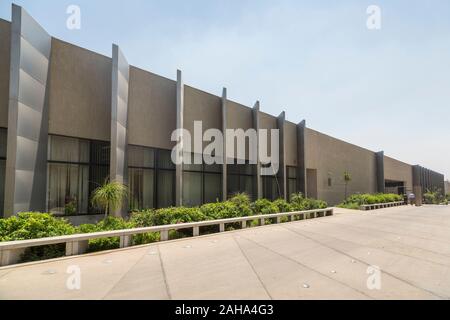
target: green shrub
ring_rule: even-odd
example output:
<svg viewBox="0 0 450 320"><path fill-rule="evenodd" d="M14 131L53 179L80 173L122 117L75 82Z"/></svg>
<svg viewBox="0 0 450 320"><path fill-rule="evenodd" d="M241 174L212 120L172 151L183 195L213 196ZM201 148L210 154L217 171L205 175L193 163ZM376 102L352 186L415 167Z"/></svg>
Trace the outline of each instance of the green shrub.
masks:
<svg viewBox="0 0 450 320"><path fill-rule="evenodd" d="M20 213L16 216L6 219L0 219L0 241L7 241L26 240L43 238L74 234L76 229L64 219L55 218L53 215L45 213L28 212L26 213ZM28 248L21 257L21 262L28 262L43 259L49 259L64 256L65 254L65 244L57 245L52 245Z"/></svg>
<svg viewBox="0 0 450 320"><path fill-rule="evenodd" d="M250 198L247 194L243 193L239 193L230 199L229 201L235 204L240 213L241 213L240 216L249 216L253 214L251 207L251 203Z"/></svg>
<svg viewBox="0 0 450 320"><path fill-rule="evenodd" d="M293 210L293 206L289 203L283 199L279 199L273 202L273 204L278 208L278 212L281 213L285 213L294 211Z"/></svg>
<svg viewBox="0 0 450 320"><path fill-rule="evenodd" d="M154 211L153 218L153 225L157 226L158 225L167 225L185 223L202 221L207 220L205 216L199 208L173 207L169 208L161 209Z"/></svg>
<svg viewBox="0 0 450 320"><path fill-rule="evenodd" d="M226 202L215 203L207 204L203 205L200 210L205 217L210 220L224 219L240 217L246 215L250 212L242 212L236 204L230 201Z"/></svg>
<svg viewBox="0 0 450 320"><path fill-rule="evenodd" d="M113 231L118 230L129 229L135 227L131 223L124 220L125 219L109 216L103 220L94 225L90 224L81 225L77 229L77 233L90 233L106 231ZM88 247L88 252L94 252L108 250L116 249L120 247L120 237L112 237L110 238L105 238L90 240Z"/></svg>
<svg viewBox="0 0 450 320"><path fill-rule="evenodd" d="M403 197L401 195L391 194L354 194L349 197L342 203L338 207L346 208L351 209L359 209L363 205L368 205L384 203L389 203L394 202L403 201Z"/></svg>
<svg viewBox="0 0 450 320"><path fill-rule="evenodd" d="M279 211L278 207L272 202L266 199L260 199L256 201L251 205L252 210L255 215L261 215L278 213Z"/></svg>
<svg viewBox="0 0 450 320"><path fill-rule="evenodd" d="M296 194L291 195L291 205L293 210L296 211L301 211L319 209L323 209L327 208L328 204L325 201L306 198L300 193Z"/></svg>

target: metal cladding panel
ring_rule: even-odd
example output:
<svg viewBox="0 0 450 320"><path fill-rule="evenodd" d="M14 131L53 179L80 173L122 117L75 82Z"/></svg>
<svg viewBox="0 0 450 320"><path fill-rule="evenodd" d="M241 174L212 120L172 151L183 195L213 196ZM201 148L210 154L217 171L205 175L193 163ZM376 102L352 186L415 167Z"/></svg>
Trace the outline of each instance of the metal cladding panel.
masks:
<svg viewBox="0 0 450 320"><path fill-rule="evenodd" d="M286 139L285 129L286 117L284 111L277 119L277 124L279 131L279 167L278 176L281 181L281 194L287 201L287 181L286 176L287 172L286 163Z"/></svg>
<svg viewBox="0 0 450 320"><path fill-rule="evenodd" d="M7 192L5 199L5 215L10 216L22 211L44 211L46 199L46 171L48 124L48 108L46 103L49 60L51 49L51 38L45 30L19 6L13 5L12 10L11 45L11 56L8 131L8 138L6 180Z"/></svg>
<svg viewBox="0 0 450 320"><path fill-rule="evenodd" d="M111 149L110 180L127 184L127 169L126 152L128 140L127 138L128 120L129 72L129 65L127 61L117 45L113 45L112 76L112 84L111 135Z"/></svg>
<svg viewBox="0 0 450 320"><path fill-rule="evenodd" d="M377 184L377 188L379 193L384 193L385 191L385 186L384 167L384 151L376 153L376 166Z"/></svg>
<svg viewBox="0 0 450 320"><path fill-rule="evenodd" d="M297 126L297 139L298 143L297 150L297 157L298 161L297 170L297 187L298 191L304 195L306 195L306 160L305 147L306 149L305 137L306 121L304 120L299 124Z"/></svg>

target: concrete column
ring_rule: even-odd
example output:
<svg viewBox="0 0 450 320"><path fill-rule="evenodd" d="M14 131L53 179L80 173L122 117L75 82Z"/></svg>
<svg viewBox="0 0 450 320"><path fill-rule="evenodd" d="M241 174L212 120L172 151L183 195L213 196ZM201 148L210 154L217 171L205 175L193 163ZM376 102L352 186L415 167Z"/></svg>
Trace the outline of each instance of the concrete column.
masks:
<svg viewBox="0 0 450 320"><path fill-rule="evenodd" d="M385 192L385 186L384 167L384 151L379 151L381 152L376 153L376 170L377 190L380 194Z"/></svg>
<svg viewBox="0 0 450 320"><path fill-rule="evenodd" d="M299 192L306 196L306 146L305 142L306 120L304 120L297 125L297 157L298 161L297 170L297 188Z"/></svg>
<svg viewBox="0 0 450 320"><path fill-rule="evenodd" d="M286 116L284 110L277 119L277 126L279 130L279 168L278 177L280 182L281 196L287 201L287 179L286 177L287 173L287 169L285 161L286 157L285 129L285 124Z"/></svg>
<svg viewBox="0 0 450 320"><path fill-rule="evenodd" d="M222 178L222 193L223 201L226 201L228 197L227 186L227 165L228 161L227 152L227 139L226 134L228 117L227 116L227 89L223 87L222 100L222 131L224 139L223 144L223 155Z"/></svg>
<svg viewBox="0 0 450 320"><path fill-rule="evenodd" d="M110 166L110 180L125 184L128 184L128 174L127 151L128 140L127 136L128 126L128 107L129 85L129 65L126 59L120 49L117 45L113 45L112 50L112 88L111 111L111 131ZM122 208L113 213L116 216L126 216L128 206L126 201Z"/></svg>
<svg viewBox="0 0 450 320"><path fill-rule="evenodd" d="M177 100L176 98L177 104L177 129L184 129L184 85L182 75L182 71L177 70ZM183 193L183 167L182 163L176 164L176 206L183 206L183 201L182 197ZM181 142L181 146L180 155L181 159L183 156L183 142ZM183 137L181 137L181 141L183 141Z"/></svg>
<svg viewBox="0 0 450 320"><path fill-rule="evenodd" d="M260 103L261 102L257 101L253 109L253 128L256 130L257 134L257 155L256 176L256 183L257 199L261 199L263 197L262 186L261 165L259 153L260 153L260 143L259 139L260 121Z"/></svg>
<svg viewBox="0 0 450 320"><path fill-rule="evenodd" d="M48 124L48 92L47 87L49 64L51 52L51 37L25 10L18 6L12 4L11 47L9 101L7 152L5 186L5 199L4 216L9 217L23 211L45 211L46 207L47 165Z"/></svg>

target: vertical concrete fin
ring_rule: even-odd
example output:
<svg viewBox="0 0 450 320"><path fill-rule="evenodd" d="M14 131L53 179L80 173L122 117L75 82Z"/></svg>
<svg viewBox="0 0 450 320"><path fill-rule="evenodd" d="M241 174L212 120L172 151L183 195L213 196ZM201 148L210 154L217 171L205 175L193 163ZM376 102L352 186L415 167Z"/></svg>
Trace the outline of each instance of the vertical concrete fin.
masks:
<svg viewBox="0 0 450 320"><path fill-rule="evenodd" d="M228 120L227 97L227 89L223 87L222 98L222 133L224 138L223 145L223 152L222 159L223 157L222 176L222 197L223 201L226 201L228 197L227 186L227 165L228 161L227 152L227 137L226 133Z"/></svg>
<svg viewBox="0 0 450 320"><path fill-rule="evenodd" d="M297 190L306 196L306 146L305 139L306 120L302 120L297 126L297 156L298 160L297 171Z"/></svg>
<svg viewBox="0 0 450 320"><path fill-rule="evenodd" d="M280 188L280 194L286 201L288 196L287 193L287 180L286 176L287 172L286 163L286 147L285 130L286 114L284 110L277 119L277 125L279 132L279 168L278 177Z"/></svg>
<svg viewBox="0 0 450 320"><path fill-rule="evenodd" d="M184 86L182 72L183 71L177 70L177 95L176 99L177 105L177 113L176 117L177 121L177 129L181 130L184 129ZM176 164L176 206L183 206L183 198L182 200L183 192L183 167L182 162ZM183 154L183 137L181 134L181 143L179 144L181 148L179 156L180 156L182 161Z"/></svg>
<svg viewBox="0 0 450 320"><path fill-rule="evenodd" d="M4 212L6 217L25 211L45 211L46 205L47 157L48 133L48 95L47 84L48 80L51 50L51 37L22 7L12 4L10 79L7 152L7 158L5 184L5 205Z"/></svg>
<svg viewBox="0 0 450 320"><path fill-rule="evenodd" d="M260 103L261 102L257 101L254 106L253 109L253 128L256 130L257 134L257 156L256 173L255 177L256 181L256 191L257 199L261 199L263 197L262 184L261 168L260 155L259 156L260 150L260 141L259 137L260 125Z"/></svg>
<svg viewBox="0 0 450 320"><path fill-rule="evenodd" d="M130 70L129 65L119 46L113 44L112 49L112 88L111 111L111 137L110 160L110 180L125 184L128 184L128 163L127 159L128 131L128 109L129 87L129 78ZM117 216L125 216L127 213L127 206L124 204L123 208L113 213Z"/></svg>
<svg viewBox="0 0 450 320"><path fill-rule="evenodd" d="M384 164L384 151L381 151L376 153L376 172L377 190L380 194L385 192L385 183Z"/></svg>

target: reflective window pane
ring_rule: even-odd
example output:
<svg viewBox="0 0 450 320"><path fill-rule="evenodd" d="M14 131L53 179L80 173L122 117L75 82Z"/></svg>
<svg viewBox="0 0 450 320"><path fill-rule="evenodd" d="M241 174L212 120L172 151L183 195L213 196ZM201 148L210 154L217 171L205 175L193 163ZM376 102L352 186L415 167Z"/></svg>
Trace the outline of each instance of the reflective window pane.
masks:
<svg viewBox="0 0 450 320"><path fill-rule="evenodd" d="M166 170L159 170L157 178L157 204L158 208L164 208L171 207L175 205L175 172Z"/></svg>
<svg viewBox="0 0 450 320"><path fill-rule="evenodd" d="M204 197L204 202L207 203L214 203L222 200L222 176L219 174L213 174L205 173L204 180L205 178Z"/></svg>
<svg viewBox="0 0 450 320"><path fill-rule="evenodd" d="M84 140L77 139L57 136L49 136L49 147L48 154L49 152L48 160L53 161L65 162L80 163L89 163L89 142Z"/></svg>
<svg viewBox="0 0 450 320"><path fill-rule="evenodd" d="M128 153L128 164L130 167L145 168L155 168L155 150L151 148L135 146L129 146L127 151Z"/></svg>
<svg viewBox="0 0 450 320"><path fill-rule="evenodd" d="M89 167L85 165L60 164L50 163L48 167L48 183L49 187L48 192L48 207L50 212L56 214L73 215L81 213L88 213L89 193Z"/></svg>
<svg viewBox="0 0 450 320"><path fill-rule="evenodd" d="M4 160L0 160L0 218L1 218L3 214L4 202L4 195L5 179L5 175L6 161Z"/></svg>
<svg viewBox="0 0 450 320"><path fill-rule="evenodd" d="M190 207L198 206L202 204L202 194L203 184L202 173L196 172L183 172L183 205Z"/></svg>
<svg viewBox="0 0 450 320"><path fill-rule="evenodd" d="M7 148L7 129L1 128L0 129L0 158L6 158Z"/></svg>
<svg viewBox="0 0 450 320"><path fill-rule="evenodd" d="M149 169L129 168L129 185L130 191L129 202L131 211L140 210L150 209L154 208L154 182L155 174L153 169Z"/></svg>
<svg viewBox="0 0 450 320"><path fill-rule="evenodd" d="M175 169L175 166L173 162L172 163L171 152L170 150L158 150L158 168L163 169Z"/></svg>

